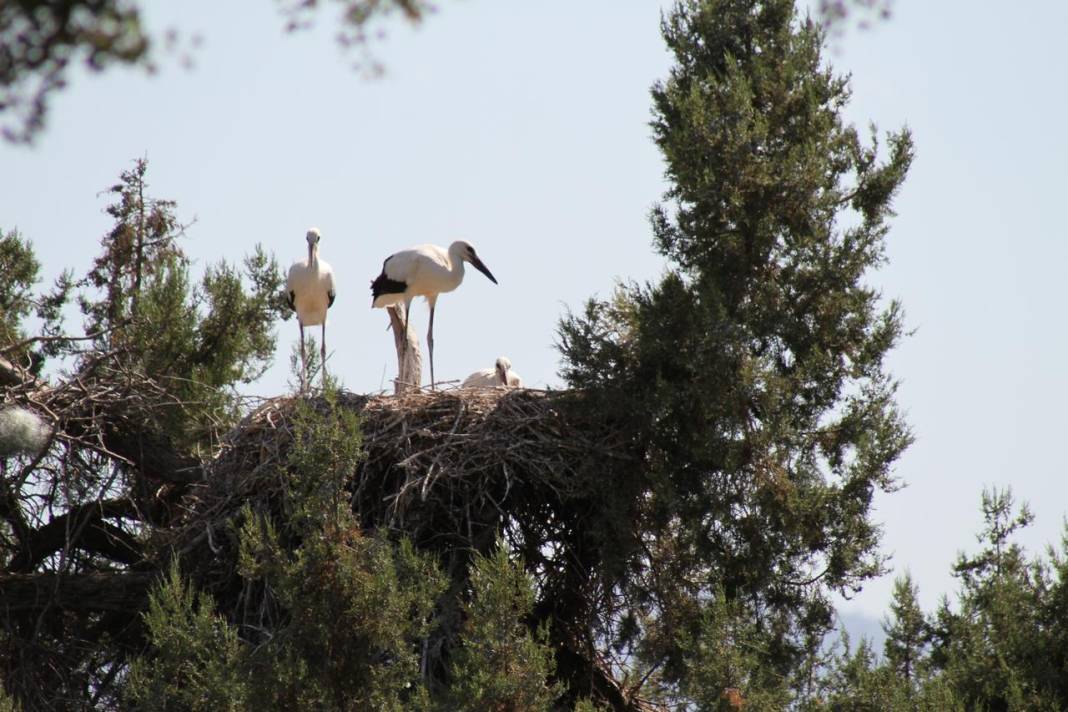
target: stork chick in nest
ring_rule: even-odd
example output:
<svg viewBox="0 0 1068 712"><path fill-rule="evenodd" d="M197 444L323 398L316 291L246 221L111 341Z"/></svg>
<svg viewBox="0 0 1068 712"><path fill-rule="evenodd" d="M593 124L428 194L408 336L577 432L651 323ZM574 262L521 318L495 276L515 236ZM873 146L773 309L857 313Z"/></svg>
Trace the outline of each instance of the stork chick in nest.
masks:
<svg viewBox="0 0 1068 712"><path fill-rule="evenodd" d="M507 357L501 356L497 360L494 368L484 369L474 372L463 381L461 388L492 388L496 387L517 388L522 388L522 379L512 368L512 364Z"/></svg>

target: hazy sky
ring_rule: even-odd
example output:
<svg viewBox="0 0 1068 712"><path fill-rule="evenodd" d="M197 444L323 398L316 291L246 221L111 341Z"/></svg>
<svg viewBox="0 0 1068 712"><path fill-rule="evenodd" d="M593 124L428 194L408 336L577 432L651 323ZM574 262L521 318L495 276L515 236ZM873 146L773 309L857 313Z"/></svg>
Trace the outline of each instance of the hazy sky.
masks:
<svg viewBox="0 0 1068 712"><path fill-rule="evenodd" d="M470 239L501 284L496 286L471 269L460 289L438 301L435 366L439 379L459 379L506 354L530 386L558 386L555 326L561 313L592 295L607 296L618 279L654 279L664 265L652 250L646 213L664 189L660 158L650 139L648 87L671 66L659 35L658 2L522 2L518 0L439 0L439 11L414 32L398 25L374 48L387 76L369 81L350 67L360 55L338 48L329 11L312 32L286 36L276 3L151 2L149 24L203 37L191 71L164 55L159 75L119 69L97 76L74 75L71 87L54 99L47 129L32 148L0 144L0 227L16 227L35 243L50 280L65 266L84 271L109 225L102 193L136 157L149 157L151 194L178 201L180 217L193 222L183 247L201 264L239 259L259 241L285 265L302 255L307 227L322 229L322 254L335 268L339 292L328 329L332 371L354 392L386 389L394 370L393 342L384 312L370 309L369 285L388 253L418 243ZM907 123L914 132L917 160L900 196L888 243L889 264L870 278L888 296L902 299L912 334L889 360L917 440L896 469L908 488L877 501L896 571L911 568L927 609L956 587L948 571L959 550L974 551L982 486L1009 486L1033 507L1038 521L1022 539L1033 552L1058 541L1068 504L1061 451L1066 394L1061 286L1068 251L1062 214L1068 158L1066 64L1062 48L1068 5L1058 2L1018 4L897 0L892 18L867 31L851 30L833 42L827 58L839 71L852 73L851 120L889 130ZM271 396L288 387L288 356L298 330L291 320L280 326L277 364L253 390ZM843 610L854 615L882 616L893 577L873 582ZM420 302L413 311L413 326L425 331L426 309Z"/></svg>

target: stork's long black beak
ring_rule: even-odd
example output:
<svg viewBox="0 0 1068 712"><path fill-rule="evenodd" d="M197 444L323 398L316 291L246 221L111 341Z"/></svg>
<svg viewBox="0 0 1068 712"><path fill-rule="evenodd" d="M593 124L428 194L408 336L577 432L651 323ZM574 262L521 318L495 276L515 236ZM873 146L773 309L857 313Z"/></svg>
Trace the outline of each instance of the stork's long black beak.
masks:
<svg viewBox="0 0 1068 712"><path fill-rule="evenodd" d="M494 284L499 284L490 271L476 255L471 255L469 260L471 264L489 278Z"/></svg>

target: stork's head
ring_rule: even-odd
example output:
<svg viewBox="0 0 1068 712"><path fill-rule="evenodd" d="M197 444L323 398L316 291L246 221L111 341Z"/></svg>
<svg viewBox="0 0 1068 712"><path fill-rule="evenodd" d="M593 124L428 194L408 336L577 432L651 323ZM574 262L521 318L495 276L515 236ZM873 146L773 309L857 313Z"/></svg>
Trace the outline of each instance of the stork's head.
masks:
<svg viewBox="0 0 1068 712"><path fill-rule="evenodd" d="M313 227L308 230L306 234L306 239L310 247L318 244L321 238L320 232L318 228Z"/></svg>
<svg viewBox="0 0 1068 712"><path fill-rule="evenodd" d="M490 279L494 284L498 283L490 271L481 260L478 256L473 245L465 240L459 240L451 243L449 251L454 258L458 258L471 264Z"/></svg>
<svg viewBox="0 0 1068 712"><path fill-rule="evenodd" d="M500 379L501 385L508 386L508 380L507 375L512 365L510 361L507 357L501 356L496 361L495 365L497 378Z"/></svg>

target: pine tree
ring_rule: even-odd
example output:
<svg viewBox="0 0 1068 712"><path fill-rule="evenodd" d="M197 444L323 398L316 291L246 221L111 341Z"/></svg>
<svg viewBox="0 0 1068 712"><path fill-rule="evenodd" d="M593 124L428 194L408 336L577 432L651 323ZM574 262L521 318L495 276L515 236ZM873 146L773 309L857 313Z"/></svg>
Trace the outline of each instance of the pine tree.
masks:
<svg viewBox="0 0 1068 712"><path fill-rule="evenodd" d="M144 615L147 629L154 648L152 655L134 661L124 688L124 696L134 709L151 712L243 710L249 694L248 685L242 670L245 652L240 646L236 630L217 614L211 597L196 591L190 582L183 578L175 563L157 590L150 595L149 608Z"/></svg>
<svg viewBox="0 0 1068 712"><path fill-rule="evenodd" d="M827 590L851 590L882 571L878 528L869 516L874 491L894 489L891 467L911 438L894 402L895 383L884 371L884 357L901 335L901 308L868 285L869 272L882 263L891 205L912 160L912 143L907 129L888 134L884 149L873 131L868 143L842 117L850 89L822 60L823 31L799 16L791 0L685 0L662 22L665 39L676 60L669 77L654 87L653 135L664 156L670 189L650 216L656 247L669 261L668 273L655 284L624 286L612 301L593 301L559 326L565 376L572 386L589 394L589 405L626 431L646 468L623 481L615 479L601 492L604 538L612 541L615 570L645 572L617 582L626 605L614 632L616 645L634 643L665 685L684 681L686 641L698 635L690 621L717 588L732 602L743 602L762 637L765 670L788 678L831 624Z"/></svg>
<svg viewBox="0 0 1068 712"><path fill-rule="evenodd" d="M1062 710L1068 708L1068 688L1065 683L1065 596L1064 553L1050 552L1050 561L1030 556L1013 538L1034 519L1026 505L1017 508L1011 490L984 490L982 497L983 528L977 537L984 547L975 555L960 554L952 570L961 583L953 606L945 596L933 616L925 615L918 605L916 588L908 574L895 582L894 596L884 628L888 636L882 664L859 648L856 654L839 655L820 669L820 691L804 700L802 709L826 709L828 700L839 709L861 709L874 694L884 700L882 710Z"/></svg>
<svg viewBox="0 0 1068 712"><path fill-rule="evenodd" d="M352 512L345 483L362 454L359 419L337 404L337 393L328 381L324 412L305 402L298 406L294 446L281 479L287 484L277 521L247 512L241 535L241 576L252 585L247 599L234 605L238 608L251 602L267 611L262 632L247 631L253 643L262 643L255 664L251 706L268 709L410 710L429 709L429 693L423 683L422 645L430 633L433 610L446 585L431 556L414 550L409 541L393 541L386 532L366 534Z"/></svg>
<svg viewBox="0 0 1068 712"><path fill-rule="evenodd" d="M906 684L910 692L917 686L917 681L923 671L929 634L925 616L919 604L917 589L909 572L895 580L890 607L890 616L883 623L882 627L887 636L884 645L884 654L888 663L894 671Z"/></svg>
<svg viewBox="0 0 1068 712"><path fill-rule="evenodd" d="M959 606L955 611L945 599L936 614L932 660L960 698L972 709L1031 710L1062 710L1066 700L1056 698L1063 672L1048 655L1047 630L1043 608L1051 587L1048 568L1044 562L1030 559L1020 545L1013 540L1014 534L1034 520L1026 504L1017 509L1011 490L992 489L982 493L983 529L977 538L986 546L975 556L959 555L953 574L960 579Z"/></svg>
<svg viewBox="0 0 1068 712"><path fill-rule="evenodd" d="M115 704L130 658L140 644L140 626L130 620L146 599L156 552L148 532L169 522L190 483L202 478L202 455L214 451L220 430L232 426L240 412L234 384L256 377L274 353L273 325L281 311L280 272L274 260L257 248L241 271L220 262L198 282L190 276L190 263L179 247L181 228L174 203L149 196L146 162L138 160L111 190L113 227L103 238L101 254L80 280L64 272L51 292L35 293L36 263L29 242L9 233L0 240L0 255L15 277L0 290L3 307L0 348L0 379L7 397L41 417L49 429L45 451L0 461L4 475L0 497L3 599L7 602L0 658L7 688L26 709L66 709ZM85 333L67 331L60 316L74 289L84 318ZM22 318L31 313L42 319L37 333L30 332ZM56 357L51 369L38 368L48 357ZM59 605L64 615L47 615Z"/></svg>
<svg viewBox="0 0 1068 712"><path fill-rule="evenodd" d="M22 320L31 312L32 302L30 291L36 281L40 266L33 254L31 246L14 230L7 232L0 230L0 274L4 275L3 284L0 284L0 344L5 344L5 351L11 351L13 346L23 341L25 336L21 326ZM11 353L9 357L19 361L18 355Z"/></svg>
<svg viewBox="0 0 1068 712"><path fill-rule="evenodd" d="M274 351L274 319L288 315L281 298L281 276L277 263L258 246L245 260L243 276L234 266L221 262L209 266L198 285L190 277L190 262L178 244L186 227L178 220L174 201L151 198L147 181L148 162L139 158L109 191L115 201L106 208L115 223L101 241L102 251L78 285L82 290L78 301L85 320L86 333L98 335L94 344L97 352L117 351L124 366L157 380L173 402L172 408L157 408L152 417L168 414L159 428L179 437L182 444L202 444L212 426L232 419L238 414L228 386L254 381L268 365Z"/></svg>
<svg viewBox="0 0 1068 712"><path fill-rule="evenodd" d="M1046 674L1044 682L1055 694L1062 708L1068 709L1068 677L1062 673L1068 669L1068 522L1066 522L1061 537L1059 550L1050 549L1050 557L1049 568L1052 580L1048 590L1040 604L1039 618L1040 630L1045 634L1040 637L1036 636L1036 653L1045 663L1043 670Z"/></svg>
<svg viewBox="0 0 1068 712"><path fill-rule="evenodd" d="M68 273L60 276L53 291L47 294L35 295L34 291L40 268L30 243L16 230L4 231L0 228L0 275L5 275L0 289L0 365L0 385L12 386L25 376L39 377L46 357L56 353L61 342L59 335L62 305L66 302L71 287ZM40 337L28 337L22 322L32 314L41 321Z"/></svg>
<svg viewBox="0 0 1068 712"><path fill-rule="evenodd" d="M963 712L968 708L946 682L938 677L925 677L917 684L913 684L901 674L901 669L887 661L879 662L867 639L862 639L855 649L851 650L849 636L843 631L837 651L819 670L819 679L814 691L800 699L796 708L805 712L857 712L864 710L883 712Z"/></svg>
<svg viewBox="0 0 1068 712"><path fill-rule="evenodd" d="M487 556L476 556L471 569L471 599L464 607L466 619L460 632L460 643L451 663L452 682L441 711L520 710L531 712L551 710L560 690L548 683L553 671L552 649L547 646L544 627L532 635L527 622L534 607L533 580L511 561L503 542L499 542L494 553Z"/></svg>
<svg viewBox="0 0 1068 712"><path fill-rule="evenodd" d="M896 680L888 671L879 669L869 640L862 638L855 650L851 649L849 636L843 631L840 644L841 652L831 661L830 668L818 696L819 704L813 706L814 710L822 708L836 711L875 712L904 709L902 705L904 686L895 684Z"/></svg>

